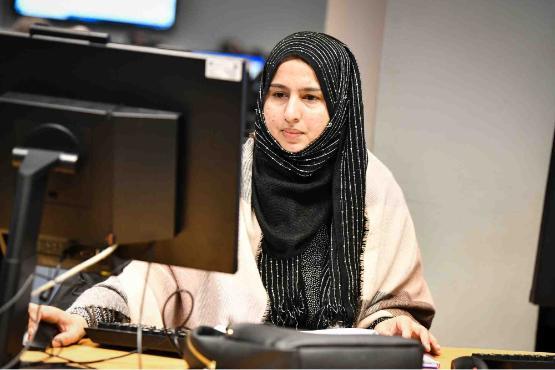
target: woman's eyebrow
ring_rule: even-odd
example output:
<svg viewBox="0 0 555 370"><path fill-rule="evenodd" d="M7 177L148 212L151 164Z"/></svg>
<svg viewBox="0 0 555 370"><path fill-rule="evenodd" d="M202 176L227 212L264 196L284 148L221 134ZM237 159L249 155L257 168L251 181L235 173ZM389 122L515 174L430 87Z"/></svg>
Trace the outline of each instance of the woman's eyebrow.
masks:
<svg viewBox="0 0 555 370"><path fill-rule="evenodd" d="M273 83L268 87L273 88L284 89L288 89L288 87L282 84Z"/></svg>
<svg viewBox="0 0 555 370"><path fill-rule="evenodd" d="M302 91L317 92L321 92L321 89L317 87L306 87L301 89Z"/></svg>
<svg viewBox="0 0 555 370"><path fill-rule="evenodd" d="M312 92L321 92L321 89L318 87L304 87L300 89L301 91ZM283 89L288 89L290 88L285 85L277 83L273 83L268 87L272 88Z"/></svg>

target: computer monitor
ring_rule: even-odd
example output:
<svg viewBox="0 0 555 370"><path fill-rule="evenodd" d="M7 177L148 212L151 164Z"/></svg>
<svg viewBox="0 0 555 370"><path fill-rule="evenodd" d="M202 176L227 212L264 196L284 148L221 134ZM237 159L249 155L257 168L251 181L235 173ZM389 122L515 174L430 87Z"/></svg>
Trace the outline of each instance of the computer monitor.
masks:
<svg viewBox="0 0 555 370"><path fill-rule="evenodd" d="M533 281L530 297L531 302L544 307L555 307L555 209L555 135L554 137L544 201L543 213L539 237Z"/></svg>
<svg viewBox="0 0 555 370"><path fill-rule="evenodd" d="M244 59L238 58L200 55L183 52L109 43L107 35L38 27L27 34L0 32L0 205L0 228L9 241L17 171L12 164L25 156L25 149L36 155L38 148L78 155L77 164L60 169L67 173L49 172L44 197L42 217L34 221L40 224L39 251L59 251L78 245L85 251L104 244L107 238L127 247L121 250L128 256L161 263L226 272L236 271L241 145L243 140L247 79ZM7 359L21 348L21 337L26 326L28 291L19 303L0 316L0 357ZM18 263L12 285L19 289L35 265L35 248ZM8 299L5 288L0 306ZM1 272L10 261L5 256ZM38 203L30 200L30 207Z"/></svg>
<svg viewBox="0 0 555 370"><path fill-rule="evenodd" d="M13 0L13 10L19 15L37 17L56 20L90 23L100 22L121 23L162 30L168 29L175 24L177 0L119 0L110 4L96 0Z"/></svg>

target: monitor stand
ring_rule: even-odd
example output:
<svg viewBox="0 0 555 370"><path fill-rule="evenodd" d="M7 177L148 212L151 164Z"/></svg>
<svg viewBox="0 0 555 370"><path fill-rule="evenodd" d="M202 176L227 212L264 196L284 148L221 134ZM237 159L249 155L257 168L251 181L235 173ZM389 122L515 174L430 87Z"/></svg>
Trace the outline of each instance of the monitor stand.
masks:
<svg viewBox="0 0 555 370"><path fill-rule="evenodd" d="M28 306L37 256L36 247L49 171L54 168L70 169L76 165L77 155L69 155L60 151L48 150L15 148L13 151L15 163L22 161L18 171L15 196L11 218L7 250L6 254L2 261L0 273L0 308L10 302L10 306L0 314L0 369L4 367L21 352L23 336L26 330L28 317Z"/></svg>

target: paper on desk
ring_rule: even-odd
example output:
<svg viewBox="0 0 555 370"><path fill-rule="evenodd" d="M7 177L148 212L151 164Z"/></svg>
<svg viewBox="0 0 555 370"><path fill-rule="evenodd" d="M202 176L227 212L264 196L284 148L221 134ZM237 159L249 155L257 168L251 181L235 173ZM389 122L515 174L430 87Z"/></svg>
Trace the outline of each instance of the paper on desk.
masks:
<svg viewBox="0 0 555 370"><path fill-rule="evenodd" d="M371 329L357 328L331 328L327 329L313 330L302 331L306 333L319 334L327 334L348 335L361 335L359 334L368 335L379 335L376 331Z"/></svg>
<svg viewBox="0 0 555 370"><path fill-rule="evenodd" d="M440 367L440 363L434 359L433 358L432 356L425 354L424 353L423 360L423 369L439 369Z"/></svg>

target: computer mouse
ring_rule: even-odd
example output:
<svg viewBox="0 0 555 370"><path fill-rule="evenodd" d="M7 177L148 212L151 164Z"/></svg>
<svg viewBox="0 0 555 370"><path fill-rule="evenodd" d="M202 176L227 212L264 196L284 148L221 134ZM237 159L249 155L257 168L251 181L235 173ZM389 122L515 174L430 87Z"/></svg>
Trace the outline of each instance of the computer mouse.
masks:
<svg viewBox="0 0 555 370"><path fill-rule="evenodd" d="M31 343L29 345L29 349L34 349L43 350L52 346L51 344L52 340L56 335L61 333L56 324L48 323L50 322L41 321L38 326L38 328Z"/></svg>
<svg viewBox="0 0 555 370"><path fill-rule="evenodd" d="M481 359L476 357L470 356L462 356L454 359L451 363L451 369L488 369L487 364Z"/></svg>

